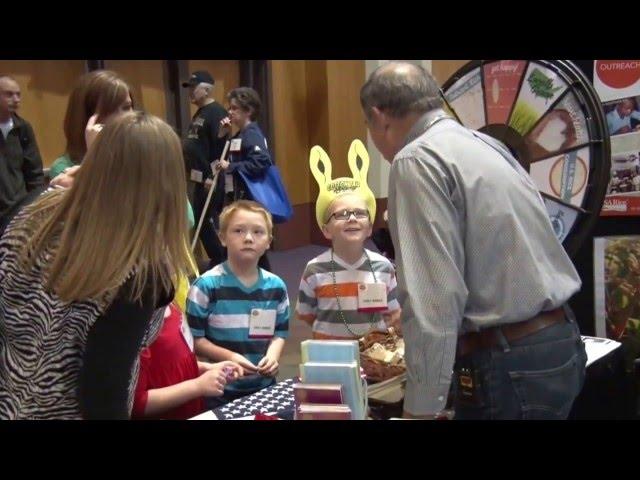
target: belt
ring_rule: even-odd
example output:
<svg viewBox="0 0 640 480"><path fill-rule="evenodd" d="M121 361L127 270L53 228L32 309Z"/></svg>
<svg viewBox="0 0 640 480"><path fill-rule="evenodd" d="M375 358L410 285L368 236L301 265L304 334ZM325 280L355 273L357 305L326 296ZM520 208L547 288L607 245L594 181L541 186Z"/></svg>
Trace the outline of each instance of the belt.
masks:
<svg viewBox="0 0 640 480"><path fill-rule="evenodd" d="M456 357L463 357L470 354L479 349L489 349L499 344L500 340L499 330L501 331L508 343L516 341L552 325L565 321L565 316L562 308L558 308L554 310L542 312L530 319L520 322L487 328L477 332L471 332L463 335L458 338Z"/></svg>

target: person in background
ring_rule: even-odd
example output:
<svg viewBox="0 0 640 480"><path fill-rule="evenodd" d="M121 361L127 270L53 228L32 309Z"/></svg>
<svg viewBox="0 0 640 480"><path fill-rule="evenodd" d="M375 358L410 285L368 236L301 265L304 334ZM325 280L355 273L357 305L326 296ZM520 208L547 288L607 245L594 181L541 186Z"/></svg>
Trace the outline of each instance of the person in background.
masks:
<svg viewBox="0 0 640 480"><path fill-rule="evenodd" d="M6 75L0 75L0 236L12 216L11 211L21 203L30 192L40 193L44 182L44 178L41 158L34 132L31 124L17 114L21 100L21 90L19 85L13 77Z"/></svg>
<svg viewBox="0 0 640 480"><path fill-rule="evenodd" d="M104 125L110 119L120 113L125 113L132 110L134 105L129 85L116 73L108 70L97 70L82 75L76 83L69 97L64 122L64 131L66 142L65 153L56 159L52 164L50 170L50 178L53 179L68 168L81 164L88 148L85 139L85 129L91 117L97 115L94 121L94 125Z"/></svg>
<svg viewBox="0 0 640 480"><path fill-rule="evenodd" d="M189 89L190 102L198 107L193 117L183 144L183 149L188 177L193 183L193 203L196 225L202 215L209 189L212 188L213 173L211 163L221 158L226 139L218 135L221 120L227 115L226 110L212 97L215 80L208 71L195 71L182 86ZM200 239L213 266L222 262L226 257L216 232L218 225L218 218L223 206L223 189L218 186L214 192L205 216L200 232ZM218 179L219 184L223 179L221 174Z"/></svg>
<svg viewBox="0 0 640 480"><path fill-rule="evenodd" d="M229 133L234 129L237 133L231 138L229 153L229 159L223 159L215 166L221 171L219 187L224 187L224 204L227 205L233 201L242 199L253 200L251 194L239 173L240 172L252 178L263 178L272 162L266 139L256 121L261 111L261 101L258 94L254 89L246 87L239 87L228 93L229 107L229 116L223 119L220 124L223 131ZM260 267L270 271L270 263L266 254L260 260Z"/></svg>

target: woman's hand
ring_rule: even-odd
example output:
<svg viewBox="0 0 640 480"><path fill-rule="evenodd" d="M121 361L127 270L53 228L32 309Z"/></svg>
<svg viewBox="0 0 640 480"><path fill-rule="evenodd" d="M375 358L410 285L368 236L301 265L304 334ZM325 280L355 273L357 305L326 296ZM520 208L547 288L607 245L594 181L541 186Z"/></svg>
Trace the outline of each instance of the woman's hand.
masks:
<svg viewBox="0 0 640 480"><path fill-rule="evenodd" d="M68 167L61 173L55 177L50 181L50 186L54 187L63 188L69 188L73 185L75 178L76 173L80 170L80 165L75 165L77 166Z"/></svg>
<svg viewBox="0 0 640 480"><path fill-rule="evenodd" d="M100 123L96 123L99 115L96 113L90 117L87 123L85 130L85 141L87 149L88 150L95 140L97 136L103 128L104 124Z"/></svg>
<svg viewBox="0 0 640 480"><path fill-rule="evenodd" d="M222 138L226 136L231 133L231 121L229 117L225 117L220 121L218 134L218 138Z"/></svg>

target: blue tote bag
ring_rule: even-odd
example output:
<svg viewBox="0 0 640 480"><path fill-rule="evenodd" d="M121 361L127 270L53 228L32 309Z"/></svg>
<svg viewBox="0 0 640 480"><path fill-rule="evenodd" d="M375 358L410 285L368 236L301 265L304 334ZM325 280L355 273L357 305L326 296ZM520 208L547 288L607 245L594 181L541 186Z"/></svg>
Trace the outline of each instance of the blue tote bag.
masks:
<svg viewBox="0 0 640 480"><path fill-rule="evenodd" d="M268 169L264 177L258 178L252 178L238 170L237 173L239 173L246 185L254 200L262 204L271 214L275 223L283 223L288 221L293 215L293 211L285 188L282 182L278 168L272 164Z"/></svg>

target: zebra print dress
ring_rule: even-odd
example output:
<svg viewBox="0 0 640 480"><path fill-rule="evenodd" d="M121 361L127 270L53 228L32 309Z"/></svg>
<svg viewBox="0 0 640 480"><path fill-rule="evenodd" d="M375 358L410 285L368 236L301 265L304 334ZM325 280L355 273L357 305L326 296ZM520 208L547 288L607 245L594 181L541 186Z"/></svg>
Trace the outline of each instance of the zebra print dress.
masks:
<svg viewBox="0 0 640 480"><path fill-rule="evenodd" d="M18 263L18 247L24 244L29 237L29 229L24 221L24 210L11 224L0 241L0 419L82 419L78 395L79 375L82 367L87 337L92 326L105 311L115 294L96 300L66 303L45 290L43 269L52 259L53 246L47 250L36 260L34 268L26 273ZM164 320L164 307L154 312L140 349L151 343L157 337ZM131 412L139 365L138 355L131 370L128 399L129 412Z"/></svg>

